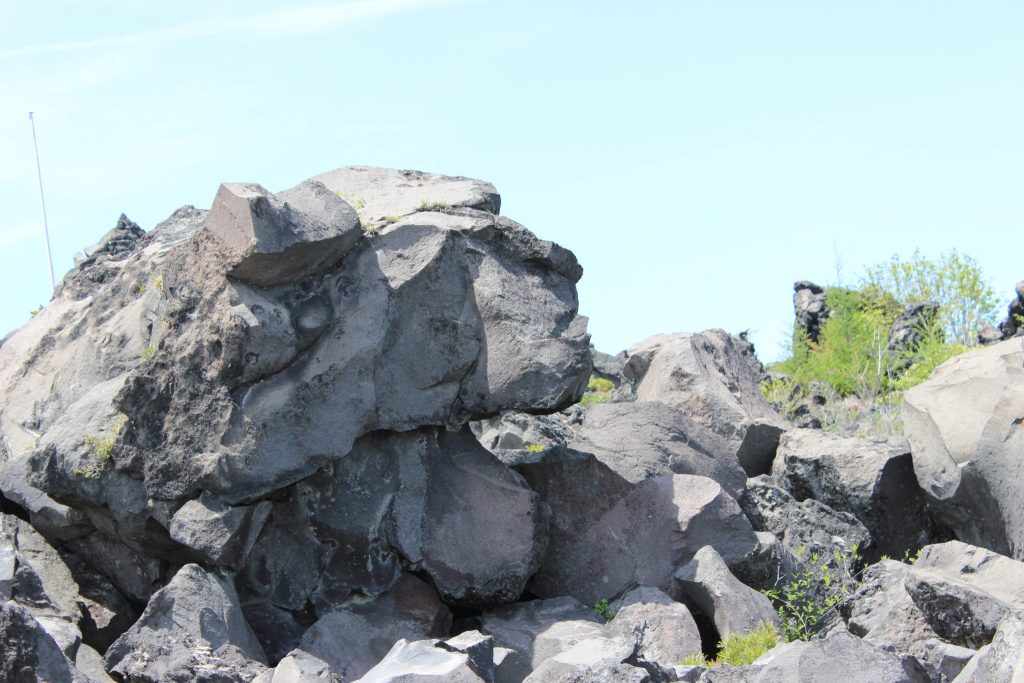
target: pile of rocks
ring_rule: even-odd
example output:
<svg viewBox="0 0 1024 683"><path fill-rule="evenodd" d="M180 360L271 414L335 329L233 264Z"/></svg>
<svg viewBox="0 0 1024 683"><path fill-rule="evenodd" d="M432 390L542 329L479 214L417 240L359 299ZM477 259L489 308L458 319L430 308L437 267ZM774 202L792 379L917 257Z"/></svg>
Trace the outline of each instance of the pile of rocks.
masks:
<svg viewBox="0 0 1024 683"><path fill-rule="evenodd" d="M592 352L574 287L583 272L572 253L499 214L500 198L487 182L415 172L352 167L323 174L276 195L257 185L222 185L208 213L186 206L143 237L126 219L66 277L52 303L0 346L0 680L95 681L680 681L995 680L1018 665L1024 628L1020 529L1011 476L1022 403L1011 377L1020 347L992 346L976 364L941 371L908 400L908 441L870 442L791 427L760 396L761 368L747 342L720 330L652 337L616 357ZM682 660L714 650L719 638L781 619L762 591L818 568L824 556L851 595L816 628L816 639L777 646L748 667L683 665ZM615 385L608 402L577 405L592 374ZM968 400L976 421L951 428L944 405ZM860 576L861 563L921 553L916 565L882 560Z"/></svg>

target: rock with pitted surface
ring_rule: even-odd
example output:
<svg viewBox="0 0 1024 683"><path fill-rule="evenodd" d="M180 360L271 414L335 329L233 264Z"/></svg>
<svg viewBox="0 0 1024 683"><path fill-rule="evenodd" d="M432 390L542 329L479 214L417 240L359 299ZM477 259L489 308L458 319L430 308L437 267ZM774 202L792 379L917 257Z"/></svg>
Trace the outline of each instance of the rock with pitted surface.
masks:
<svg viewBox="0 0 1024 683"><path fill-rule="evenodd" d="M0 602L0 640L3 644L0 654L0 680L15 682L44 681L55 683L78 683L84 679L74 668L53 639L27 609L15 602L9 600Z"/></svg>
<svg viewBox="0 0 1024 683"><path fill-rule="evenodd" d="M909 446L902 439L880 442L829 434L819 430L793 429L783 435L772 471L771 480L799 501L814 499L838 511L852 513L873 535L875 553L900 557L940 538L942 532L936 525L915 477Z"/></svg>
<svg viewBox="0 0 1024 683"><path fill-rule="evenodd" d="M986 681L1010 681L1014 683L1024 679L1024 611L1015 611L1005 616L1000 623L990 644L982 648L966 665L960 674L954 679L952 683L982 683Z"/></svg>
<svg viewBox="0 0 1024 683"><path fill-rule="evenodd" d="M625 377L633 381L636 400L662 402L680 409L692 420L723 437L728 443L749 477L769 472L784 422L759 392L760 378L740 349L735 338L721 330L709 330L698 334L658 335L633 345L623 372Z"/></svg>
<svg viewBox="0 0 1024 683"><path fill-rule="evenodd" d="M609 623L609 629L612 633L637 643L635 653L638 658L665 668L670 668L686 657L701 652L701 635L690 611L684 604L672 600L670 596L655 588L641 586L630 591L610 605L615 615Z"/></svg>
<svg viewBox="0 0 1024 683"><path fill-rule="evenodd" d="M905 392L903 406L904 431L911 448L917 478L939 520L951 528L958 539L1020 560L1024 557L1024 480L1021 476L1021 454L1024 445L1024 338L1013 339L954 357L938 367L927 381Z"/></svg>
<svg viewBox="0 0 1024 683"><path fill-rule="evenodd" d="M794 307L796 315L796 328L804 333L809 341L814 342L818 341L822 329L829 316L829 311L826 304L826 296L824 288L808 281L799 281L794 284Z"/></svg>

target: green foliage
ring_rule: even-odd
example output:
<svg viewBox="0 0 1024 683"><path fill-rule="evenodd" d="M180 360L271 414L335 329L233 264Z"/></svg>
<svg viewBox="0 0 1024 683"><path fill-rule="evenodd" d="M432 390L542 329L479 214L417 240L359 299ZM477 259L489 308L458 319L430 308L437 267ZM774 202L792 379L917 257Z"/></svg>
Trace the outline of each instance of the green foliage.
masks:
<svg viewBox="0 0 1024 683"><path fill-rule="evenodd" d="M151 344L147 346L142 356L142 360L147 361L152 359L155 355L157 350L156 346Z"/></svg>
<svg viewBox="0 0 1024 683"><path fill-rule="evenodd" d="M605 599L596 603L593 608L595 613L607 621L610 621L614 616L607 599Z"/></svg>
<svg viewBox="0 0 1024 683"><path fill-rule="evenodd" d="M603 403L609 401L615 388L614 382L603 378L595 377L591 377L587 390L580 402L584 406L596 403Z"/></svg>
<svg viewBox="0 0 1024 683"><path fill-rule="evenodd" d="M44 306L41 304L35 308L30 311L30 317L33 318L39 313L43 310Z"/></svg>
<svg viewBox="0 0 1024 683"><path fill-rule="evenodd" d="M825 624L825 618L847 599L856 586L859 573L854 569L859 560L858 548L854 545L851 550L837 545L831 557L816 554L811 555L805 568L791 576L779 587L762 591L774 602L779 613L783 634L787 642L798 640L810 640ZM797 553L804 554L801 547Z"/></svg>
<svg viewBox="0 0 1024 683"><path fill-rule="evenodd" d="M397 222L402 218L398 215L386 215L384 218L384 225L390 225Z"/></svg>
<svg viewBox="0 0 1024 683"><path fill-rule="evenodd" d="M363 227L364 234L369 237L373 237L379 233L379 227L375 225L369 224Z"/></svg>
<svg viewBox="0 0 1024 683"><path fill-rule="evenodd" d="M953 250L942 255L936 260L928 259L917 250L909 260L903 260L896 254L887 262L868 269L862 285L874 287L889 294L902 303L933 301L938 303L942 329L948 342L955 345L970 346L976 344L978 327L983 324L993 322L997 313L997 298L985 279L978 265L971 257Z"/></svg>
<svg viewBox="0 0 1024 683"><path fill-rule="evenodd" d="M718 656L712 661L708 661L703 653L696 653L688 656L678 663L684 666L698 666L709 668L723 663L735 666L743 666L751 664L762 655L776 646L779 642L779 634L774 625L766 621L749 633L727 633L718 645Z"/></svg>
<svg viewBox="0 0 1024 683"><path fill-rule="evenodd" d="M534 453L538 453L544 451L544 446L540 444L536 443L527 443L524 448L527 452Z"/></svg>

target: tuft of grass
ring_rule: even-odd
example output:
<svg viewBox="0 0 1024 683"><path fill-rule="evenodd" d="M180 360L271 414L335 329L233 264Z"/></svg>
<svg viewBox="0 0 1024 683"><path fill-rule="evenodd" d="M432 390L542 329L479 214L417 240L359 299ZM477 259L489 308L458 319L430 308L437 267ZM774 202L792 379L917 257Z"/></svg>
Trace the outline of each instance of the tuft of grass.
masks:
<svg viewBox="0 0 1024 683"><path fill-rule="evenodd" d="M44 306L41 304L35 308L30 311L30 317L34 318L35 316L43 310Z"/></svg>
<svg viewBox="0 0 1024 683"><path fill-rule="evenodd" d="M727 633L719 645L720 649L715 663L724 663L736 666L745 666L751 664L762 655L776 646L779 642L779 635L774 626L768 622L763 622L758 628L746 634Z"/></svg>
<svg viewBox="0 0 1024 683"><path fill-rule="evenodd" d="M164 281L162 273L156 277L153 281L153 285L158 291L162 291L164 286Z"/></svg>
<svg viewBox="0 0 1024 683"><path fill-rule="evenodd" d="M379 233L379 227L376 225L369 224L371 225L364 225L363 230L365 236L372 237Z"/></svg>
<svg viewBox="0 0 1024 683"><path fill-rule="evenodd" d="M698 666L710 668L722 663L734 666L745 666L753 663L762 655L776 646L780 641L780 636L774 625L768 622L764 622L755 629L747 633L727 633L718 645L718 656L709 662L703 653L696 653L688 656L678 663L683 666Z"/></svg>
<svg viewBox="0 0 1024 683"><path fill-rule="evenodd" d="M142 356L142 360L147 361L151 360L155 356L157 349L153 344L147 346Z"/></svg>
<svg viewBox="0 0 1024 683"><path fill-rule="evenodd" d="M689 655L681 660L678 664L681 666L697 666L707 668L709 667L709 663L706 657L703 653L698 653Z"/></svg>
<svg viewBox="0 0 1024 683"><path fill-rule="evenodd" d="M397 222L402 218L398 215L386 215L384 218L384 225L390 225Z"/></svg>
<svg viewBox="0 0 1024 683"><path fill-rule="evenodd" d="M602 403L606 402L610 399L615 388L614 383L607 379L596 377L592 377L589 382L587 390L581 399L580 403L585 406L596 403Z"/></svg>
<svg viewBox="0 0 1024 683"><path fill-rule="evenodd" d="M527 452L534 453L538 453L544 451L544 445L537 443L528 443L523 447Z"/></svg>
<svg viewBox="0 0 1024 683"><path fill-rule="evenodd" d="M99 479L102 474L102 469L103 468L94 463L87 465L83 465L73 468L72 473L79 477L92 480Z"/></svg>
<svg viewBox="0 0 1024 683"><path fill-rule="evenodd" d="M445 213L453 213L453 208L450 203L442 201L434 201L424 200L418 207L418 211L429 211Z"/></svg>
<svg viewBox="0 0 1024 683"><path fill-rule="evenodd" d="M366 204L366 200L360 197L352 195L345 195L339 192L334 193L341 198L354 208L358 210L364 208Z"/></svg>
<svg viewBox="0 0 1024 683"><path fill-rule="evenodd" d="M108 462L112 460L112 456L115 438L101 438L87 433L85 437L85 443L94 457L101 462Z"/></svg>

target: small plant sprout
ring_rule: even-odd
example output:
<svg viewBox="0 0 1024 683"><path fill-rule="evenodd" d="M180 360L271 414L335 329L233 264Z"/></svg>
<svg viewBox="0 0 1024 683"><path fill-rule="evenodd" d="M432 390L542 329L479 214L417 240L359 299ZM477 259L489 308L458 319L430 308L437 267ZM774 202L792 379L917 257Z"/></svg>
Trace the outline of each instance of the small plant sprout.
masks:
<svg viewBox="0 0 1024 683"><path fill-rule="evenodd" d="M545 448L542 444L536 443L525 443L524 449L528 452L533 453L537 453L542 452Z"/></svg>
<svg viewBox="0 0 1024 683"><path fill-rule="evenodd" d="M384 225L390 225L397 222L402 218L398 215L386 215L384 218Z"/></svg>
<svg viewBox="0 0 1024 683"><path fill-rule="evenodd" d="M596 602L593 608L595 613L606 621L610 621L614 616L607 599Z"/></svg>
<svg viewBox="0 0 1024 683"><path fill-rule="evenodd" d="M151 344L146 347L141 360L147 361L151 360L155 356L157 349L156 345Z"/></svg>
<svg viewBox="0 0 1024 683"><path fill-rule="evenodd" d="M30 317L34 318L37 315L43 310L44 307L41 303L40 305L30 311Z"/></svg>
<svg viewBox="0 0 1024 683"><path fill-rule="evenodd" d="M366 224L363 228L364 234L369 237L373 237L379 233L379 226L372 224Z"/></svg>
<svg viewBox="0 0 1024 683"><path fill-rule="evenodd" d="M162 291L164 286L164 282L163 275L159 274L153 281L153 285L158 291Z"/></svg>

